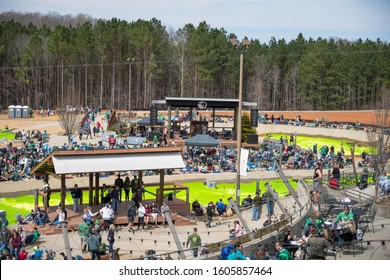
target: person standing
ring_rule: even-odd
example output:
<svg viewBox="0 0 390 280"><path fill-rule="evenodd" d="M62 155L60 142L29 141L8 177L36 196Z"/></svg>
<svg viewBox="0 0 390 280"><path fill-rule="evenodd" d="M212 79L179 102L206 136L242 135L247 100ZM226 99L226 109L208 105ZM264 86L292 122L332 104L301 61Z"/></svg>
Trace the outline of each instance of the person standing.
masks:
<svg viewBox="0 0 390 280"><path fill-rule="evenodd" d="M218 214L218 223L220 226L223 218L223 216L226 208L225 204L224 204L222 199L218 199L220 200L216 203L216 207Z"/></svg>
<svg viewBox="0 0 390 280"><path fill-rule="evenodd" d="M81 246L82 252L85 252L87 247L87 240L89 236L89 226L83 219L82 221L78 227L78 233L80 237Z"/></svg>
<svg viewBox="0 0 390 280"><path fill-rule="evenodd" d="M116 214L117 216L118 208L119 191L119 186L116 185L111 192L111 198L112 206L111 206L115 216Z"/></svg>
<svg viewBox="0 0 390 280"><path fill-rule="evenodd" d="M95 233L93 230L90 236L89 236L87 240L88 248L89 252L91 252L91 257L93 261L95 258L95 257L99 260L100 260L99 245L100 245L98 237L96 237Z"/></svg>
<svg viewBox="0 0 390 280"><path fill-rule="evenodd" d="M206 223L206 227L211 227L212 219L213 215L215 211L215 208L212 202L209 202L209 203L206 209L206 213L208 218L208 222Z"/></svg>
<svg viewBox="0 0 390 280"><path fill-rule="evenodd" d="M82 140L83 132L83 128L80 128L78 132L79 134L79 140L81 141Z"/></svg>
<svg viewBox="0 0 390 280"><path fill-rule="evenodd" d="M113 245L114 245L115 239L115 225L113 224L112 223L109 227L109 231L108 233L107 240L109 244L109 252L111 255L111 259L115 259Z"/></svg>
<svg viewBox="0 0 390 280"><path fill-rule="evenodd" d="M43 182L44 184L41 190L40 189L40 194L42 197L42 201L45 208L45 205L48 209L50 207L49 202L50 200L51 190L47 180L44 180Z"/></svg>
<svg viewBox="0 0 390 280"><path fill-rule="evenodd" d="M322 173L320 167L320 163L318 162L315 163L315 168L314 172L313 181L314 201L313 202L314 204L318 204L319 203L320 193L320 188L322 180Z"/></svg>
<svg viewBox="0 0 390 280"><path fill-rule="evenodd" d="M132 193L134 196L135 191L136 192L138 188L138 180L136 174L133 179L131 181L131 187Z"/></svg>
<svg viewBox="0 0 390 280"><path fill-rule="evenodd" d="M261 211L262 199L259 192L256 192L256 194L253 200L252 217L252 221L258 221L261 215Z"/></svg>
<svg viewBox="0 0 390 280"><path fill-rule="evenodd" d="M165 225L166 216L166 212L169 212L170 210L169 206L167 205L165 201L163 201L163 204L160 209L161 211L161 212L163 219L162 225Z"/></svg>
<svg viewBox="0 0 390 280"><path fill-rule="evenodd" d="M132 199L135 203L138 208L142 200L142 194L143 196L142 189L140 188L138 188L136 192L133 193L133 195Z"/></svg>
<svg viewBox="0 0 390 280"><path fill-rule="evenodd" d="M128 225L128 231L133 233L134 234L135 232L133 228L134 219L136 214L135 202L134 201L130 201L129 204L129 206L127 210L127 215L129 224Z"/></svg>
<svg viewBox="0 0 390 280"><path fill-rule="evenodd" d="M114 213L109 204L106 204L99 212L101 215L104 221L104 230L108 230L110 223L111 225L111 220Z"/></svg>
<svg viewBox="0 0 390 280"><path fill-rule="evenodd" d="M80 198L81 198L82 194L81 190L78 188L78 184L74 184L74 188L72 188L71 193L71 194L73 201L73 209L76 213L78 211L78 207Z"/></svg>
<svg viewBox="0 0 390 280"><path fill-rule="evenodd" d="M139 202L139 206L137 211L138 223L138 230L142 224L142 227L141 232L145 231L144 230L145 223L144 222L145 214L146 212L142 202Z"/></svg>
<svg viewBox="0 0 390 280"><path fill-rule="evenodd" d="M131 186L129 185L131 184L130 180L128 176L127 175L123 184L123 186L125 194L125 201L129 201L129 195Z"/></svg>
<svg viewBox="0 0 390 280"><path fill-rule="evenodd" d="M266 202L268 214L269 216L273 216L274 212L274 199L272 193L268 190L264 193L265 199L266 197Z"/></svg>
<svg viewBox="0 0 390 280"><path fill-rule="evenodd" d="M193 228L193 232L192 234L188 236L186 245L187 249L189 244L190 245L191 253L194 257L197 257L198 255L198 249L201 245L201 239L199 235L197 233L197 228L195 227Z"/></svg>
<svg viewBox="0 0 390 280"><path fill-rule="evenodd" d="M119 202L122 202L122 190L124 187L124 183L123 178L122 180L120 174L118 174L118 176L114 183L115 188L117 186L119 187L118 191L119 197Z"/></svg>

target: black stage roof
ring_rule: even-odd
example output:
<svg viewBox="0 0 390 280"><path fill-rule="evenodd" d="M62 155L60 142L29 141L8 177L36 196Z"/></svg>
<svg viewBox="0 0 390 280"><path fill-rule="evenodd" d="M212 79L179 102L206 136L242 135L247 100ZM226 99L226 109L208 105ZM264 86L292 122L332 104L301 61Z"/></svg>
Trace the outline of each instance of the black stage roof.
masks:
<svg viewBox="0 0 390 280"><path fill-rule="evenodd" d="M239 99L233 99L211 98L198 98L176 97L165 97L165 100L153 100L152 103L154 105L165 105L175 107L187 107L191 108L196 107L200 109L215 108L238 108ZM257 107L257 102L243 102L243 106L252 107Z"/></svg>

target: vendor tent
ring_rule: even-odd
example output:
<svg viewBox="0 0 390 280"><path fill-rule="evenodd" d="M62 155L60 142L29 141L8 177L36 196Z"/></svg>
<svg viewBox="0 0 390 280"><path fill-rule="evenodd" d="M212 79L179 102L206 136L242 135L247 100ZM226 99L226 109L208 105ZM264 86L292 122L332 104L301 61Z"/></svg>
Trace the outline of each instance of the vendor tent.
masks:
<svg viewBox="0 0 390 280"><path fill-rule="evenodd" d="M185 146L191 146L210 147L216 147L220 145L220 142L212 137L208 135L204 134L198 134L188 139L184 142Z"/></svg>

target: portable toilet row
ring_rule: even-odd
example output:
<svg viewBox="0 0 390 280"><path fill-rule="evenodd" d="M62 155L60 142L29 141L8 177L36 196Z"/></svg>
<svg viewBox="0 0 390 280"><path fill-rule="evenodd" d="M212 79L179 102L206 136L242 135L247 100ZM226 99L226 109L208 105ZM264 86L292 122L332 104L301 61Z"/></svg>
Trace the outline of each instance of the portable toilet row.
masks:
<svg viewBox="0 0 390 280"><path fill-rule="evenodd" d="M9 106L8 107L8 118L29 118L29 107L27 106L15 105L17 106L11 105Z"/></svg>

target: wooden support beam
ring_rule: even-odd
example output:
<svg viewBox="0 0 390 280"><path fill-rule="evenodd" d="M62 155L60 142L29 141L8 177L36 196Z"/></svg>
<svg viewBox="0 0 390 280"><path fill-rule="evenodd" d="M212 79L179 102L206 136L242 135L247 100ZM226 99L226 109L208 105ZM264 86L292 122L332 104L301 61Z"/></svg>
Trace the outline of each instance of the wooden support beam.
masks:
<svg viewBox="0 0 390 280"><path fill-rule="evenodd" d="M157 205L158 209L162 206L163 202L164 186L164 171L162 168L160 171L159 192L160 195L158 197Z"/></svg>
<svg viewBox="0 0 390 280"><path fill-rule="evenodd" d="M99 173L95 173L95 202L94 200L95 205L99 205Z"/></svg>
<svg viewBox="0 0 390 280"><path fill-rule="evenodd" d="M65 174L61 174L61 196L60 194L61 202L61 208L64 213L65 211L65 204L66 188L66 179Z"/></svg>

